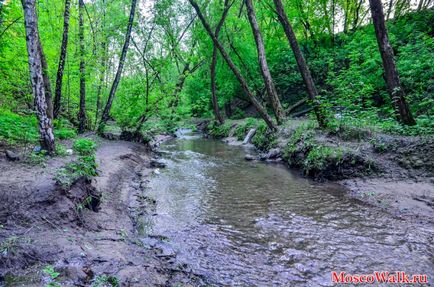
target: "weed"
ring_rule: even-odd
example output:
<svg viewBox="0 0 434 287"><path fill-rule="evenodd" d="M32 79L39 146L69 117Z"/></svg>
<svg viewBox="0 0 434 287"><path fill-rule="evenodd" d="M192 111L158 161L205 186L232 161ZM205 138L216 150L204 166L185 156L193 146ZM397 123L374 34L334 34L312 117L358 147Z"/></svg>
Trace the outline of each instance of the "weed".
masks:
<svg viewBox="0 0 434 287"><path fill-rule="evenodd" d="M252 142L255 147L262 151L268 151L273 148L277 146L277 138L276 134L267 127L265 123L261 122L257 128L256 132L253 138L252 137Z"/></svg>
<svg viewBox="0 0 434 287"><path fill-rule="evenodd" d="M97 175L97 166L94 155L90 155L88 156L80 156L78 160L70 163L63 167L57 170L56 174L54 178L57 183L63 188L66 189L70 188L73 183L79 178L83 176L92 177Z"/></svg>
<svg viewBox="0 0 434 287"><path fill-rule="evenodd" d="M64 145L60 144L56 144L56 154L57 156L64 157L68 155L67 149Z"/></svg>
<svg viewBox="0 0 434 287"><path fill-rule="evenodd" d="M36 166L37 165L44 165L47 159L47 154L45 150L43 150L39 152L31 152L26 158L25 162L30 165Z"/></svg>
<svg viewBox="0 0 434 287"><path fill-rule="evenodd" d="M92 287L116 287L120 286L119 279L113 276L101 275L99 275L93 280Z"/></svg>
<svg viewBox="0 0 434 287"><path fill-rule="evenodd" d="M54 281L59 277L60 273L55 271L53 266L49 265L42 270L44 274L45 274L49 277L50 281L49 283L44 286L47 287L60 287L62 286L58 283Z"/></svg>
<svg viewBox="0 0 434 287"><path fill-rule="evenodd" d="M210 135L215 138L223 138L228 136L231 128L231 124L227 122L225 124L221 125L214 121L209 124L208 123L207 130L208 130Z"/></svg>
<svg viewBox="0 0 434 287"><path fill-rule="evenodd" d="M84 156L88 156L94 154L96 150L96 144L93 140L84 138L80 139L78 139L74 141L73 147L74 151L76 151L79 155Z"/></svg>
<svg viewBox="0 0 434 287"><path fill-rule="evenodd" d="M18 246L19 241L19 237L17 236L12 236L10 237L5 239L0 245L0 254L4 255L2 256L8 256L6 255L10 254L14 255Z"/></svg>

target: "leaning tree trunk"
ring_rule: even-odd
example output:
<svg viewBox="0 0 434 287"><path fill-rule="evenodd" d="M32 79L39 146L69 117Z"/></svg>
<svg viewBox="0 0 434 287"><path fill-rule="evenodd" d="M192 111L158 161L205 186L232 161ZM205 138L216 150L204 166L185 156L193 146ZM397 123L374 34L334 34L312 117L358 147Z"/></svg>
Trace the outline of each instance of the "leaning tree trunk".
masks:
<svg viewBox="0 0 434 287"><path fill-rule="evenodd" d="M41 148L47 151L48 154L53 155L55 152L55 143L51 119L47 115L47 106L45 97L44 82L42 74L42 70L41 59L39 51L39 39L35 0L23 0L22 4L24 12L24 20L25 24L26 40L29 62L30 77L34 96L34 99L40 135Z"/></svg>
<svg viewBox="0 0 434 287"><path fill-rule="evenodd" d="M86 93L85 70L85 57L84 34L84 25L83 20L84 4L83 0L79 0L79 35L80 57L80 100L78 117L79 125L78 129L78 133L83 133L86 128Z"/></svg>
<svg viewBox="0 0 434 287"><path fill-rule="evenodd" d="M38 36L38 51L40 55L42 70L42 74L44 82L45 97L47 106L47 116L51 119L53 119L53 110L52 97L52 93L51 84L48 72L48 66L45 55L43 51L42 44L39 35Z"/></svg>
<svg viewBox="0 0 434 287"><path fill-rule="evenodd" d="M278 125L282 123L284 116L284 112L279 99L277 93L267 62L264 45L261 33L257 22L253 4L251 0L245 0L249 21L252 29L256 44L258 55L258 59L265 86L273 108Z"/></svg>
<svg viewBox="0 0 434 287"><path fill-rule="evenodd" d="M136 6L137 0L132 0L130 13L126 36L121 55L116 75L111 88L107 102L102 115L101 121L98 128L98 132L102 132L107 121L108 121L111 108L117 88L119 84L121 77L124 64L131 36L132 25L133 25Z"/></svg>
<svg viewBox="0 0 434 287"><path fill-rule="evenodd" d="M213 44L213 49L212 60L210 68L211 86L212 102L214 114L216 119L220 124L224 124L224 119L221 114L219 109L217 96L216 91L216 74L217 54L218 50L216 46L214 45ZM229 0L225 0L224 4L224 8L222 16L215 30L215 35L218 39L220 31L224 23L230 7L232 6L230 5L229 4Z"/></svg>
<svg viewBox="0 0 434 287"><path fill-rule="evenodd" d="M62 88L62 84L66 58L67 54L68 35L69 31L69 20L70 16L69 12L70 8L71 0L65 0L64 20L63 29L63 34L61 47L60 52L60 56L57 73L56 82L55 95L53 112L54 118L57 118L60 112L61 102Z"/></svg>
<svg viewBox="0 0 434 287"><path fill-rule="evenodd" d="M318 94L309 69L304 58L299 46L294 32L286 14L283 7L281 0L274 0L275 5L278 18L282 25L285 33L293 52L296 59L297 65L303 79L305 83L309 99L313 104L315 113L318 123L320 127L325 127L327 123L324 115L321 109L320 104L318 100Z"/></svg>
<svg viewBox="0 0 434 287"><path fill-rule="evenodd" d="M206 21L197 3L193 0L189 0L189 3L192 5L201 21L206 31L214 43L215 46L219 49L220 53L239 82L244 92L260 115L264 120L269 128L276 131L276 127L271 118L260 102L258 101L250 90L246 81L224 48L218 40L215 35L212 31L209 25Z"/></svg>
<svg viewBox="0 0 434 287"><path fill-rule="evenodd" d="M390 44L388 37L387 29L385 25L384 15L381 0L369 0L375 31L380 53L381 54L384 71L384 76L389 94L390 94L395 111L396 116L399 122L406 125L414 125L416 124L405 98L405 93L401 85L398 72L395 64L393 50Z"/></svg>

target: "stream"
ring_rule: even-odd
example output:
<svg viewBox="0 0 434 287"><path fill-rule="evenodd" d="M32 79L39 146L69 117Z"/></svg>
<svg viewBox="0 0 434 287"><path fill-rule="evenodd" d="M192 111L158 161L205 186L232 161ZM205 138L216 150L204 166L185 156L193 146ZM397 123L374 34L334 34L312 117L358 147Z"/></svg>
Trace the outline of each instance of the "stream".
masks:
<svg viewBox="0 0 434 287"><path fill-rule="evenodd" d="M371 273L375 271L404 271L410 274L427 274L429 282L433 283L434 268L433 249L433 225L417 224L398 219L380 210L348 197L341 186L332 184L320 184L303 178L283 165L247 161L243 159L247 151L245 147L231 146L219 141L204 139L199 136L185 135L178 139L167 142L161 146L162 160L167 167L156 172L151 178L145 194L156 201L156 212L147 216L145 234L163 238L163 252L176 254L176 260L189 266L193 272L204 276L215 286L334 286L331 280L331 271L359 274Z"/></svg>

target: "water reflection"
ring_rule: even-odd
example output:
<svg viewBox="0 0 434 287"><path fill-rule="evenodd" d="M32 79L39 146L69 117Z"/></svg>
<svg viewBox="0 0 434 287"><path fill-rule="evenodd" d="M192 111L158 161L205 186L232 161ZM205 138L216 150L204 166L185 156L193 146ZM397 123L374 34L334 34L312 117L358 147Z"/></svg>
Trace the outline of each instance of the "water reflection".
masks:
<svg viewBox="0 0 434 287"><path fill-rule="evenodd" d="M160 174L152 177L146 194L157 200L157 215L147 219L151 221L149 234L167 236L168 243L177 253L177 259L188 264L197 272L207 276L218 285L243 286L333 286L330 274L332 270L358 274L384 270L389 271L403 270L409 273L426 273L432 281L434 268L432 252L433 228L421 225L415 226L363 205L345 197L338 186L317 184L297 176L281 165L271 165L255 162L248 162L243 159L245 153L241 147L231 147L220 142L195 138L183 138L166 144L162 148L167 168Z"/></svg>

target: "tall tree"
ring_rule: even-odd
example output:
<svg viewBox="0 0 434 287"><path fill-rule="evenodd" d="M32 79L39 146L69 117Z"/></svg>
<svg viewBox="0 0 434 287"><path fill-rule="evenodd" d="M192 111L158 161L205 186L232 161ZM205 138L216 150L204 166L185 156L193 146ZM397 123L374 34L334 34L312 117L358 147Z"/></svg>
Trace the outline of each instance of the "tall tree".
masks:
<svg viewBox="0 0 434 287"><path fill-rule="evenodd" d="M69 22L70 14L69 12L70 8L71 0L65 0L65 4L63 29L63 33L61 46L60 51L60 56L58 66L56 81L55 95L53 111L54 118L57 118L59 114L61 105L62 85L66 57L67 55L68 33L69 33Z"/></svg>
<svg viewBox="0 0 434 287"><path fill-rule="evenodd" d="M51 119L47 115L47 105L45 97L44 82L42 74L43 70L41 62L41 55L39 52L39 41L38 22L36 13L35 0L23 0L22 4L24 12L24 18L28 56L31 83L34 96L34 100L40 135L40 142L42 149L46 150L51 156L55 151L55 143Z"/></svg>
<svg viewBox="0 0 434 287"><path fill-rule="evenodd" d="M44 84L45 96L47 107L47 116L51 119L53 119L53 112L52 93L51 84L48 72L48 66L45 55L43 50L41 41L39 35L38 36L38 51L40 55L42 69L42 73Z"/></svg>
<svg viewBox="0 0 434 287"><path fill-rule="evenodd" d="M238 69L224 48L218 40L204 17L197 3L193 0L189 0L189 3L192 5L201 21L203 26L208 34L211 38L215 46L219 49L220 53L239 82L244 92L260 115L264 120L269 128L276 131L276 127L272 120L265 109L262 105L256 98L250 90L248 86L247 82Z"/></svg>
<svg viewBox="0 0 434 287"><path fill-rule="evenodd" d="M115 94L121 78L122 72L126 57L131 36L131 32L134 20L136 5L138 0L132 0L130 13L125 40L122 51L120 59L119 64L113 84L111 88L107 102L103 112L102 117L100 124L98 128L99 132L102 132L107 121L108 121L111 108Z"/></svg>
<svg viewBox="0 0 434 287"><path fill-rule="evenodd" d="M84 26L84 22L83 18L84 10L84 0L79 0L79 35L80 57L80 100L78 118L79 123L78 132L83 133L86 128L86 86L85 65L85 61Z"/></svg>
<svg viewBox="0 0 434 287"><path fill-rule="evenodd" d="M406 125L414 125L416 124L405 98L405 93L401 85L398 72L395 63L393 51L388 38L388 33L386 28L381 0L369 0L371 13L372 17L380 53L381 54L384 71L384 76L389 94L390 94L392 103L394 107L396 116L399 122Z"/></svg>
<svg viewBox="0 0 434 287"><path fill-rule="evenodd" d="M262 37L256 17L252 0L245 0L249 20L253 33L256 44L257 51L258 55L258 59L266 90L272 104L276 119L278 124L282 123L284 116L284 112L279 99L277 93L270 71L268 65L266 57L265 49Z"/></svg>
<svg viewBox="0 0 434 287"><path fill-rule="evenodd" d="M213 48L212 61L210 67L211 86L212 102L214 114L216 119L220 124L224 124L224 119L220 112L216 91L216 72L217 56L218 50L215 44L213 44ZM230 3L229 4L229 0L225 0L224 5L224 9L221 18L216 27L215 32L215 36L218 38L221 29L225 21L227 15L230 8L234 2Z"/></svg>
<svg viewBox="0 0 434 287"><path fill-rule="evenodd" d="M306 86L307 91L309 99L313 103L314 107L315 114L318 122L321 127L326 127L326 121L325 117L321 111L320 104L317 98L318 97L318 93L313 80L309 69L304 58L299 46L294 32L286 14L283 7L281 0L273 0L275 5L276 11L278 18L282 25L286 36L288 40L293 52L300 72Z"/></svg>

